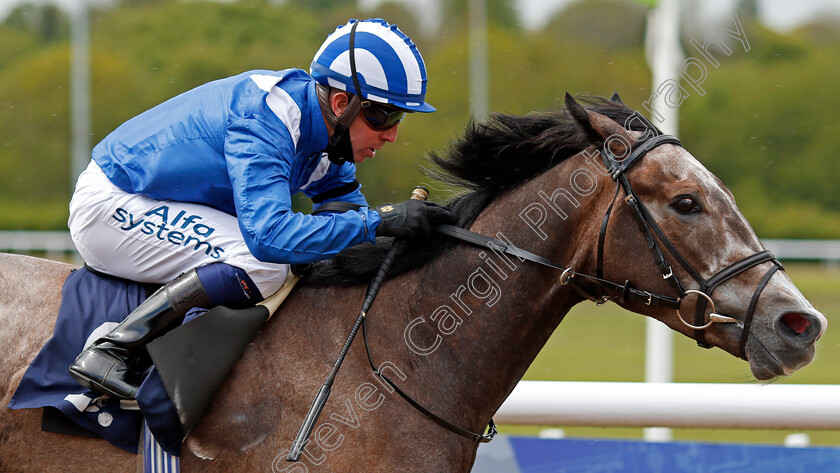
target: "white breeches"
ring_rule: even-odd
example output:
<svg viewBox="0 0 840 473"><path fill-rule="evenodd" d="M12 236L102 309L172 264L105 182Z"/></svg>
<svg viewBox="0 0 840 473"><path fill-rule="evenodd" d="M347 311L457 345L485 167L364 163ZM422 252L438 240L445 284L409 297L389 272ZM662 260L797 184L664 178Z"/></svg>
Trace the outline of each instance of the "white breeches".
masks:
<svg viewBox="0 0 840 473"><path fill-rule="evenodd" d="M80 176L70 204L70 215L68 224L72 238L83 259L94 269L112 275L140 282L166 284L181 273L210 263L223 262L244 270L257 286L265 298L279 289L286 279L290 265L261 262L250 253L240 231L236 217L212 208L197 204L157 200L141 195L128 193L112 184L95 162L91 163Z"/></svg>

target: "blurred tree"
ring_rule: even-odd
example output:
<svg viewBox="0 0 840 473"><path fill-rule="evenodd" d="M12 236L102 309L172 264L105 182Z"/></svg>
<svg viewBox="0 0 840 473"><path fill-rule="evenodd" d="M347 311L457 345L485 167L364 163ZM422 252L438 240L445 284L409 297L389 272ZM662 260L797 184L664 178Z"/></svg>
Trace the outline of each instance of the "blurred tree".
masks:
<svg viewBox="0 0 840 473"><path fill-rule="evenodd" d="M752 23L758 21L759 9L760 11L758 0L738 0L735 12L742 23Z"/></svg>
<svg viewBox="0 0 840 473"><path fill-rule="evenodd" d="M130 7L133 6L149 6L160 5L168 3L173 3L180 0L122 0L123 4Z"/></svg>
<svg viewBox="0 0 840 473"><path fill-rule="evenodd" d="M636 2L628 0L584 0L573 3L557 14L542 30L562 42L572 42L616 50L638 49L643 46L646 17L648 8Z"/></svg>
<svg viewBox="0 0 840 473"><path fill-rule="evenodd" d="M69 190L69 125L66 118L69 112L68 88L69 76L69 50L61 45L53 45L20 59L14 67L4 70L0 79L0 129L3 133L0 143L0 219L6 226L23 224L28 228L53 228L66 221Z"/></svg>
<svg viewBox="0 0 840 473"><path fill-rule="evenodd" d="M840 19L826 15L796 29L791 35L801 39L807 43L812 43L820 45L833 45L835 48L840 45Z"/></svg>
<svg viewBox="0 0 840 473"><path fill-rule="evenodd" d="M316 13L343 8L349 3L347 0L287 0L287 5L299 8L308 9L314 11L320 11Z"/></svg>
<svg viewBox="0 0 840 473"><path fill-rule="evenodd" d="M12 29L19 29L31 31L38 35L41 41L55 41L68 38L69 32L69 20L57 6L53 5L45 5L23 4L13 9L5 19L3 25Z"/></svg>
<svg viewBox="0 0 840 473"><path fill-rule="evenodd" d="M426 49L422 47L427 42L425 37L421 36L421 29L418 23L416 16L403 5L394 1L386 1L371 11L366 11L360 17L382 18L392 24L395 24L418 45L422 54L426 55Z"/></svg>
<svg viewBox="0 0 840 473"><path fill-rule="evenodd" d="M313 55L324 36L324 30L310 14L287 7L254 7L252 2L225 4L214 2L169 2L160 6L143 5L102 12L95 18L96 27L92 39L93 45L112 56L123 56L149 74L149 82L143 86L148 99L136 104L137 109L132 115L200 84L251 69L282 69L293 67L307 69ZM118 44L111 38L123 38ZM118 83L108 86L120 88Z"/></svg>
<svg viewBox="0 0 840 473"><path fill-rule="evenodd" d="M0 53L0 71L23 56L35 50L42 48L43 44L35 34L30 31L6 27L0 27L0 44L4 45Z"/></svg>
<svg viewBox="0 0 840 473"><path fill-rule="evenodd" d="M763 202L763 206L745 205L745 213L761 236L805 235L826 237L825 231L837 221L840 198L835 182L840 170L831 150L837 146L836 133L840 128L840 116L833 112L840 106L840 97L833 83L824 79L840 73L833 47L805 45L799 39L755 28L749 43L757 45L745 54L742 50L717 70L711 71L706 84L707 96L686 99L681 110L681 137L688 148L727 184L743 202ZM798 215L793 209L802 210L797 225L780 226L779 215ZM776 55L767 43L776 44ZM761 213L750 214L751 207Z"/></svg>
<svg viewBox="0 0 840 473"><path fill-rule="evenodd" d="M755 22L743 24L744 32L750 44L750 50L746 52L737 41L733 42L737 47L736 51L739 55L744 52L746 61L755 61L769 65L784 61L794 61L804 58L813 45L806 42L792 35L784 35L769 29L759 23Z"/></svg>
<svg viewBox="0 0 840 473"><path fill-rule="evenodd" d="M486 11L488 22L498 27L508 29L514 30L519 28L518 16L515 9L513 0L484 0L486 7ZM468 22L468 10L470 0L440 0L443 2L444 18L442 22L444 31L450 31L454 29L463 29Z"/></svg>

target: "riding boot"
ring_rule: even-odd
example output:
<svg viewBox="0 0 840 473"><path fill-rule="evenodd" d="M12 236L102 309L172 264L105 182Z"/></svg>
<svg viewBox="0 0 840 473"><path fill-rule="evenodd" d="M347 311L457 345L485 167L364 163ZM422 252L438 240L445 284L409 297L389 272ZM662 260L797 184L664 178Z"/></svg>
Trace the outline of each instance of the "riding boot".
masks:
<svg viewBox="0 0 840 473"><path fill-rule="evenodd" d="M122 322L108 334L98 339L78 356L69 369L71 375L85 388L121 399L133 399L143 380L150 363L144 348L146 344L181 323L187 311L194 307L210 308L210 301L205 289L195 270L191 270L162 287L148 298L139 306Z"/></svg>

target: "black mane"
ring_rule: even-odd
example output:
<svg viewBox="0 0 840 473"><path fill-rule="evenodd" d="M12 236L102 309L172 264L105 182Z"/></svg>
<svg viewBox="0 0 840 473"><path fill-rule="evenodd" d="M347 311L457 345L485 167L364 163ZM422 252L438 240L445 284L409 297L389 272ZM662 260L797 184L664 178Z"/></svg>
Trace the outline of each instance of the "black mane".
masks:
<svg viewBox="0 0 840 473"><path fill-rule="evenodd" d="M521 116L495 113L485 122L470 121L463 136L453 142L446 154L430 152L429 159L437 170L432 171L432 177L459 190L461 194L444 204L461 217L458 226L468 227L485 207L497 196L518 186L586 148L590 142L565 109L560 109ZM391 238L377 238L377 245L365 244L346 249L331 260L314 263L302 282L315 286L368 284L373 277L392 242ZM389 273L395 275L408 271L430 261L455 245L452 239L438 235L427 241L404 243ZM629 119L637 112L618 102L595 96L588 96L577 100L589 110L602 114L625 126L630 120L630 130L645 131L642 121Z"/></svg>

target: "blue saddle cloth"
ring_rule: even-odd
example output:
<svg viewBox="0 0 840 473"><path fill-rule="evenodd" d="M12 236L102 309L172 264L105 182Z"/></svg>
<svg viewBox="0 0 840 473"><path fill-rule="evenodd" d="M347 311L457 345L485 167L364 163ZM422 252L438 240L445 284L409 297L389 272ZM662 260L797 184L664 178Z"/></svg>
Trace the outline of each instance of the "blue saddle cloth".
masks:
<svg viewBox="0 0 840 473"><path fill-rule="evenodd" d="M55 407L77 424L97 434L112 444L131 453L137 453L144 419L160 446L171 455L180 455L183 434L178 416L156 371L152 369L139 390L136 406L86 390L69 375L68 368L89 341L93 341L111 330L146 298L145 286L131 281L98 275L85 269L72 271L65 282L62 291L62 300L53 335L29 366L8 406L12 409ZM189 321L204 310L192 310L187 317Z"/></svg>

